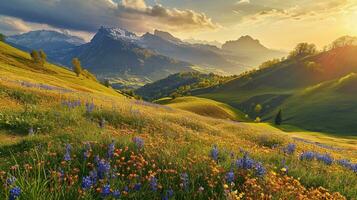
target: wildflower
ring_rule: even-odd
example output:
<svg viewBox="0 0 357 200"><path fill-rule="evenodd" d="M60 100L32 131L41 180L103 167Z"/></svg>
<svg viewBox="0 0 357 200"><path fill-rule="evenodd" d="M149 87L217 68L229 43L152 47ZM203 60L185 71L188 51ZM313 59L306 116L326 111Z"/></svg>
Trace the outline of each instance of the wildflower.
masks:
<svg viewBox="0 0 357 200"><path fill-rule="evenodd" d="M86 112L89 113L93 112L93 111L95 107L96 106L92 103L88 103L88 101L85 105L86 109Z"/></svg>
<svg viewBox="0 0 357 200"><path fill-rule="evenodd" d="M98 176L98 172L95 170L93 170L89 172L89 177L90 177L93 184L95 184L97 181Z"/></svg>
<svg viewBox="0 0 357 200"><path fill-rule="evenodd" d="M162 200L169 200L172 196L173 198L174 192L170 187L170 189L166 191L166 193L162 198Z"/></svg>
<svg viewBox="0 0 357 200"><path fill-rule="evenodd" d="M111 193L110 186L111 185L107 184L105 185L104 185L101 191L101 195L105 197L109 196Z"/></svg>
<svg viewBox="0 0 357 200"><path fill-rule="evenodd" d="M17 179L13 176L9 176L11 177L7 178L6 183L8 185L13 185L16 181Z"/></svg>
<svg viewBox="0 0 357 200"><path fill-rule="evenodd" d="M324 155L320 154L317 154L316 157L316 159L323 162L328 165L331 165L333 162L333 158L328 154L322 154Z"/></svg>
<svg viewBox="0 0 357 200"><path fill-rule="evenodd" d="M214 145L211 151L211 158L212 156L213 160L218 161L218 156L219 152L217 147L218 146Z"/></svg>
<svg viewBox="0 0 357 200"><path fill-rule="evenodd" d="M204 191L204 187L200 186L198 190L199 192L203 192Z"/></svg>
<svg viewBox="0 0 357 200"><path fill-rule="evenodd" d="M114 190L112 194L115 199L121 198L120 197L121 194L119 190Z"/></svg>
<svg viewBox="0 0 357 200"><path fill-rule="evenodd" d="M66 152L64 158L65 161L70 161L71 159L71 155L70 155L72 147L70 144L67 144L65 150Z"/></svg>
<svg viewBox="0 0 357 200"><path fill-rule="evenodd" d="M313 160L314 159L316 154L314 153L316 152L308 151L307 152L303 152L300 156L300 160Z"/></svg>
<svg viewBox="0 0 357 200"><path fill-rule="evenodd" d="M292 143L290 143L283 149L284 153L289 154L293 154L294 153L296 149L296 145Z"/></svg>
<svg viewBox="0 0 357 200"><path fill-rule="evenodd" d="M158 185L157 180L153 175L150 180L150 186L152 191L157 191L157 187Z"/></svg>
<svg viewBox="0 0 357 200"><path fill-rule="evenodd" d="M83 177L82 184L82 189L85 190L90 189L93 183L92 178L89 176L85 176L87 177Z"/></svg>
<svg viewBox="0 0 357 200"><path fill-rule="evenodd" d="M115 148L115 142L113 141L110 145L109 143L108 150L108 158L112 158L114 154Z"/></svg>
<svg viewBox="0 0 357 200"><path fill-rule="evenodd" d="M90 155L91 148L90 143L86 143L85 149L83 154L84 158L84 159L88 159Z"/></svg>
<svg viewBox="0 0 357 200"><path fill-rule="evenodd" d="M143 139L138 137L134 137L133 140L133 141L135 144L137 148L142 149L144 146L144 140Z"/></svg>
<svg viewBox="0 0 357 200"><path fill-rule="evenodd" d="M265 175L266 174L266 170L264 166L259 162L257 162L255 166L255 168L257 176L260 176L261 177Z"/></svg>
<svg viewBox="0 0 357 200"><path fill-rule="evenodd" d="M139 191L140 190L142 186L141 183L138 183L134 185L134 189L135 191Z"/></svg>
<svg viewBox="0 0 357 200"><path fill-rule="evenodd" d="M99 161L97 165L97 171L98 169L97 174L99 179L103 179L110 174L109 173L111 166L110 168L110 163L106 161L103 159Z"/></svg>
<svg viewBox="0 0 357 200"><path fill-rule="evenodd" d="M247 169L252 169L254 165L254 160L250 158L249 157L247 152L245 152L243 156L243 158L239 159L236 161L236 165L238 168Z"/></svg>
<svg viewBox="0 0 357 200"><path fill-rule="evenodd" d="M228 183L232 183L234 180L234 173L232 170L230 171L226 174L226 180Z"/></svg>
<svg viewBox="0 0 357 200"><path fill-rule="evenodd" d="M14 200L18 198L21 194L21 189L19 187L15 187L11 189L10 192L9 200Z"/></svg>
<svg viewBox="0 0 357 200"><path fill-rule="evenodd" d="M189 177L187 173L183 173L181 174L181 178L182 184L184 189L187 190L189 185Z"/></svg>

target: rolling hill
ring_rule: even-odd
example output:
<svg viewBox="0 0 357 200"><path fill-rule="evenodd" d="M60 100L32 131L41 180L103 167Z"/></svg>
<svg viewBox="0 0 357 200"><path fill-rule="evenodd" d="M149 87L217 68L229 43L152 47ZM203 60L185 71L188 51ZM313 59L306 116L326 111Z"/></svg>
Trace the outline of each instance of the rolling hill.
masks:
<svg viewBox="0 0 357 200"><path fill-rule="evenodd" d="M209 87L220 84L229 80L234 77L227 77L216 75L211 73L207 74L196 72L187 72L185 73L179 73L171 75L165 78L155 82L147 84L134 91L139 95L145 99L150 101L170 96L176 96L189 95L192 90Z"/></svg>
<svg viewBox="0 0 357 200"><path fill-rule="evenodd" d="M202 98L194 97L181 97L173 99L169 98L165 98L159 99L153 102L159 104L166 105L173 108L184 110L204 116L221 119L225 119L237 121L246 121L250 120L245 116L245 114L234 108L226 104L211 100Z"/></svg>
<svg viewBox="0 0 357 200"><path fill-rule="evenodd" d="M353 73L357 72L357 46L346 46L337 48L311 56L300 59L288 59L269 67L247 73L218 87L199 90L194 92L195 95L226 103L248 114L252 117L261 116L264 120L271 121L273 117L281 107L287 113L285 117L285 123L292 124L311 130L354 135L357 135L357 128L352 121L353 117L339 117L344 113L349 116L355 109L355 96L351 93L340 91L352 91L355 86L354 77ZM335 81L335 86L341 84L339 93L336 88L326 86L332 84L331 82ZM255 112L255 107L258 103L264 108L258 113ZM303 92L312 87L316 89L309 93ZM342 84L341 81L341 80L352 80ZM336 117L333 115L336 110Z"/></svg>

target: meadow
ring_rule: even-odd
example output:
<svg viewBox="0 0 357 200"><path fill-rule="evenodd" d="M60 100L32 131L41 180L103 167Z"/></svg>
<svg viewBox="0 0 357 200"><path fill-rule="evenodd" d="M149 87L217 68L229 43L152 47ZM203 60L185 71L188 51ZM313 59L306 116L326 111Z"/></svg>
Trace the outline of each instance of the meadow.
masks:
<svg viewBox="0 0 357 200"><path fill-rule="evenodd" d="M0 199L135 199L306 199L357 199L357 149L355 145L349 145L349 140L337 138L332 142L313 134L300 135L282 131L267 124L241 122L204 116L171 107L125 98L113 90L83 77L76 77L74 73L47 63L44 69L36 69L31 66L28 55L1 43L4 50L0 50L0 142Z"/></svg>

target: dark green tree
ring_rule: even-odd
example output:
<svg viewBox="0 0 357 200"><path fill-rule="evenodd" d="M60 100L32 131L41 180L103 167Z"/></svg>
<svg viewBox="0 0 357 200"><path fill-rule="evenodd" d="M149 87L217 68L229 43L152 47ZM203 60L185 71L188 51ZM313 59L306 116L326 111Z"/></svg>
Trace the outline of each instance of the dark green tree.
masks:
<svg viewBox="0 0 357 200"><path fill-rule="evenodd" d="M81 74L82 70L81 64L79 59L77 58L73 58L72 60L73 70L76 74L78 76Z"/></svg>
<svg viewBox="0 0 357 200"><path fill-rule="evenodd" d="M281 108L275 118L275 125L281 125L282 123L282 111Z"/></svg>
<svg viewBox="0 0 357 200"><path fill-rule="evenodd" d="M40 64L41 63L41 59L39 54L37 50L32 50L30 54L32 59L35 64Z"/></svg>
<svg viewBox="0 0 357 200"><path fill-rule="evenodd" d="M0 34L0 40L1 42L5 42L6 36L1 33Z"/></svg>
<svg viewBox="0 0 357 200"><path fill-rule="evenodd" d="M47 56L45 52L41 49L39 50L39 54L41 62L40 64L43 66L47 61Z"/></svg>
<svg viewBox="0 0 357 200"><path fill-rule="evenodd" d="M108 79L105 79L104 82L104 86L108 87L109 88L110 87L110 83Z"/></svg>

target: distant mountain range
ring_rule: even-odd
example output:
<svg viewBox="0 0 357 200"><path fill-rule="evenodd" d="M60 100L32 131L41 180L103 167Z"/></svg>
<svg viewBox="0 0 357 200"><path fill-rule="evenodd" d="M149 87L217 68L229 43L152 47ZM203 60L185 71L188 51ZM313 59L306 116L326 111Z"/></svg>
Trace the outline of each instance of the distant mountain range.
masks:
<svg viewBox="0 0 357 200"><path fill-rule="evenodd" d="M43 30L38 31L33 31L19 35L15 35L7 37L6 41L11 44L25 50L39 49L43 49L44 51L48 53L56 50L72 48L86 43L82 38L63 33L55 32L57 31Z"/></svg>
<svg viewBox="0 0 357 200"><path fill-rule="evenodd" d="M164 78L169 75L174 73L192 71L196 71L198 67L192 67L197 66L203 69L215 69L230 73L240 73L268 59L275 57L282 57L284 53L268 49L252 38L247 35L235 41L226 42L221 48L213 45L203 44L193 44L183 41L167 32L155 30L153 34L147 33L141 36L137 36L136 34L120 28L101 27L90 42L86 43L81 39L77 37L53 31L34 31L20 35L10 36L7 38L7 42L19 48L29 51L33 49L42 49L47 53L50 60L59 64L67 66L71 66L71 61L73 57L78 57L86 68L101 78L122 79L134 78L139 81L144 80L149 82Z"/></svg>

